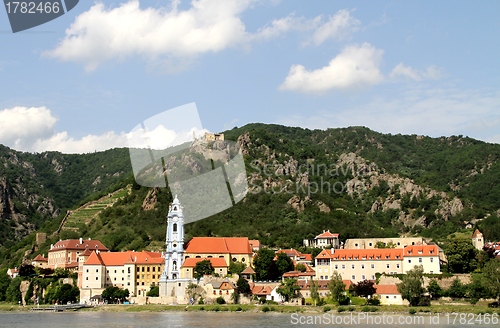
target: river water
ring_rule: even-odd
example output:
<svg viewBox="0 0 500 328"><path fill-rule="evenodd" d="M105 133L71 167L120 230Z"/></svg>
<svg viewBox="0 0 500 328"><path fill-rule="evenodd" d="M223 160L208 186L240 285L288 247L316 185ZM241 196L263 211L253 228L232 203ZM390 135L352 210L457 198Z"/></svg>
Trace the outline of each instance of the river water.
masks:
<svg viewBox="0 0 500 328"><path fill-rule="evenodd" d="M7 328L95 328L106 327L113 328L117 327L122 328L199 327L286 327L303 326L307 327L322 326L349 327L397 327L456 328L470 327L473 325L487 328L494 327L500 327L497 316L484 318L477 315L462 316L454 314L412 315L368 314L361 313L343 314L335 314L331 313L319 314L293 313L295 314L273 313L180 312L141 312L137 313L119 312L66 312L58 313L46 312L42 313L28 312L0 312L0 328Z"/></svg>

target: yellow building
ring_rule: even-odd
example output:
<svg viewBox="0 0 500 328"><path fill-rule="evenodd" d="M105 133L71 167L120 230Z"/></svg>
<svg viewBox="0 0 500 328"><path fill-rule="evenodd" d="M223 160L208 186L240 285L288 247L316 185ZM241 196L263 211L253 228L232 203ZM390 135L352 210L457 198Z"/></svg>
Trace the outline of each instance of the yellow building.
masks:
<svg viewBox="0 0 500 328"><path fill-rule="evenodd" d="M248 267L251 263L253 254L252 247L247 237L193 237L188 243L185 250L184 259L195 258L200 259L205 258L209 259L214 258L224 259L228 268L230 262L240 262L245 263Z"/></svg>

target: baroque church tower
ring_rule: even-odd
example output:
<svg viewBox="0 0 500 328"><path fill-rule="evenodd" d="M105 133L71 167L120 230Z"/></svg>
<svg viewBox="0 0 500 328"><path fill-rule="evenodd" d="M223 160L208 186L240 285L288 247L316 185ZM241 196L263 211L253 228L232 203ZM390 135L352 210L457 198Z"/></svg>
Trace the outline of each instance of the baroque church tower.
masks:
<svg viewBox="0 0 500 328"><path fill-rule="evenodd" d="M160 296L173 297L174 302L177 300L181 301L184 297L184 290L186 283L185 279L181 279L180 274L184 256L184 218L181 205L176 194L175 198L169 208L167 219L166 246L164 270L159 280Z"/></svg>

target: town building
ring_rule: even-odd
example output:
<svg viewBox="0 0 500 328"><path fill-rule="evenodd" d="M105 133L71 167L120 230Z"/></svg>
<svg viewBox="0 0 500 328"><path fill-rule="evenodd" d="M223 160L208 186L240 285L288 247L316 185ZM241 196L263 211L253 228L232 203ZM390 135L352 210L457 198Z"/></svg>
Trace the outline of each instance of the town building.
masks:
<svg viewBox="0 0 500 328"><path fill-rule="evenodd" d="M474 247L478 250L483 250L483 249L485 245L483 234L477 229L476 229L473 234L472 237L472 243Z"/></svg>
<svg viewBox="0 0 500 328"><path fill-rule="evenodd" d="M394 248L403 248L407 246L420 245L426 245L425 240L421 237L404 237L400 238L366 238L348 239L346 240L343 249L373 249L377 248L377 243Z"/></svg>
<svg viewBox="0 0 500 328"><path fill-rule="evenodd" d="M300 280L297 282L300 288L299 294L300 293L301 298L310 298L310 290L312 282L311 280L306 281L304 280ZM328 286L329 280L314 280L314 282L318 284L318 293L320 297L327 297L330 293ZM349 289L349 287L354 283L350 280L343 280L343 282L345 286L345 294Z"/></svg>
<svg viewBox="0 0 500 328"><path fill-rule="evenodd" d="M309 239L304 239L303 242L304 246L308 247L331 248L340 248L339 235L338 233L331 233L328 229L327 231L323 230L323 233L320 234L313 238Z"/></svg>
<svg viewBox="0 0 500 328"><path fill-rule="evenodd" d="M48 259L43 256L44 255L39 254L33 259L31 264L36 268L40 268L43 269L48 268Z"/></svg>
<svg viewBox="0 0 500 328"><path fill-rule="evenodd" d="M329 279L335 271L342 275L343 279L355 282L366 280L376 280L376 273L397 274L405 273L418 265L422 265L425 273L436 274L440 274L439 248L435 245L415 245L403 248L389 249L325 249L316 257L315 261L316 279L319 280Z"/></svg>
<svg viewBox="0 0 500 328"><path fill-rule="evenodd" d="M92 251L85 262L81 267L81 281L79 281L81 302L89 302L93 296L100 295L105 288L112 286L128 290L131 296L145 296L152 286L158 285L161 273L163 272L164 260L161 253L144 251L140 252L129 251L123 252L101 252L97 251Z"/></svg>
<svg viewBox="0 0 500 328"><path fill-rule="evenodd" d="M48 252L48 262L47 267L52 269L59 268L67 269L75 271L79 268L78 262L80 253L84 252L87 249L91 251L96 249L100 252L105 252L110 251L99 241L90 239L86 240L81 238L79 239L75 239L61 240L51 246Z"/></svg>
<svg viewBox="0 0 500 328"><path fill-rule="evenodd" d="M276 250L276 254L284 253L290 258L291 258L295 265L300 263L301 264L308 264L306 265L312 264L312 254L304 254L292 248L288 249L281 249L277 251Z"/></svg>
<svg viewBox="0 0 500 328"><path fill-rule="evenodd" d="M392 284L393 285L373 285L376 291L375 296L377 296L380 301L380 305L407 305L409 301L403 300L402 296L399 292L396 285Z"/></svg>

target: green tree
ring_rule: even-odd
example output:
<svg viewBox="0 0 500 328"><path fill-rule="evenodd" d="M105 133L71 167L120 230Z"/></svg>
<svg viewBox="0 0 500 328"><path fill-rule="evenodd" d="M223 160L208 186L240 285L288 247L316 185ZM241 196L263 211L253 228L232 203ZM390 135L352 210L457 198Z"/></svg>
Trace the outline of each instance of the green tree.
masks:
<svg viewBox="0 0 500 328"><path fill-rule="evenodd" d="M210 260L209 261L208 259L197 262L194 269L194 275L192 276L198 280L199 280L205 275L213 275L215 271L210 261Z"/></svg>
<svg viewBox="0 0 500 328"><path fill-rule="evenodd" d="M8 269L6 268L1 270L0 271L0 302L2 302L6 300L6 294L7 288L8 288L11 281L11 278L8 276L7 271Z"/></svg>
<svg viewBox="0 0 500 328"><path fill-rule="evenodd" d="M122 302L129 296L129 291L126 289L121 289L115 286L108 286L101 294L102 298L106 300L111 303Z"/></svg>
<svg viewBox="0 0 500 328"><path fill-rule="evenodd" d="M69 302L73 303L77 302L80 293L78 288L77 286L73 286L69 284L61 284L57 290L56 295L56 299L58 300L59 304L65 304Z"/></svg>
<svg viewBox="0 0 500 328"><path fill-rule="evenodd" d="M28 277L36 274L35 270L33 265L29 264L22 264L19 268L19 276L24 277Z"/></svg>
<svg viewBox="0 0 500 328"><path fill-rule="evenodd" d="M12 279L5 293L7 302L15 303L17 304L21 299L20 285L22 281L22 278L18 276L17 278Z"/></svg>
<svg viewBox="0 0 500 328"><path fill-rule="evenodd" d="M488 262L485 266L483 270L483 279L484 287L491 293L492 297L497 298L500 302L500 259L493 259Z"/></svg>
<svg viewBox="0 0 500 328"><path fill-rule="evenodd" d="M444 292L442 288L439 285L437 281L438 280L432 279L429 283L427 290L431 297L431 299L436 300L442 297Z"/></svg>
<svg viewBox="0 0 500 328"><path fill-rule="evenodd" d="M280 286L277 289L277 293L281 295L285 300L287 303L290 299L294 298L298 298L298 291L300 290L300 286L297 283L297 279L293 278L285 278L285 280L281 282Z"/></svg>
<svg viewBox="0 0 500 328"><path fill-rule="evenodd" d="M317 282L313 279L311 279L310 284L309 293L310 291L310 296L314 303L314 307L320 301L319 288L319 286Z"/></svg>
<svg viewBox="0 0 500 328"><path fill-rule="evenodd" d="M298 263L295 267L295 269L296 271L305 272L307 269L305 265L301 263Z"/></svg>
<svg viewBox="0 0 500 328"><path fill-rule="evenodd" d="M235 261L231 261L229 265L229 273L232 274L236 274L240 275L241 272L245 270L246 266L246 264L241 262Z"/></svg>
<svg viewBox="0 0 500 328"><path fill-rule="evenodd" d="M151 286L149 291L147 292L146 296L151 297L158 297L159 295L159 286L157 285L155 286Z"/></svg>
<svg viewBox="0 0 500 328"><path fill-rule="evenodd" d="M284 253L279 253L276 260L276 265L279 275L281 276L285 273L294 270L294 266L293 262L290 257L289 257Z"/></svg>
<svg viewBox="0 0 500 328"><path fill-rule="evenodd" d="M401 283L397 284L398 291L402 296L402 298L408 300L411 306L418 306L422 298L422 294L424 293L423 282L423 266L415 266L412 270L408 271L404 276Z"/></svg>
<svg viewBox="0 0 500 328"><path fill-rule="evenodd" d="M486 289L482 280L483 276L479 274L476 274L472 275L472 281L467 285L466 286L466 297L470 298L469 299L469 302L474 305L482 298L484 298L488 297L488 292Z"/></svg>
<svg viewBox="0 0 500 328"><path fill-rule="evenodd" d="M376 291L374 287L374 282L369 280L363 280L354 285L355 294L362 297L366 297L371 296L376 293Z"/></svg>
<svg viewBox="0 0 500 328"><path fill-rule="evenodd" d="M275 260L274 262L275 253L272 249L262 248L257 253L253 260L253 264L256 275L257 280L276 280L278 276L278 272L277 270Z"/></svg>
<svg viewBox="0 0 500 328"><path fill-rule="evenodd" d="M453 299L460 299L465 297L467 290L466 291L466 286L462 284L462 282L457 278L455 278L450 286L447 291L447 295Z"/></svg>
<svg viewBox="0 0 500 328"><path fill-rule="evenodd" d="M237 280L237 284L236 282L238 292L247 296L251 294L251 289L249 284L247 280L241 277Z"/></svg>
<svg viewBox="0 0 500 328"><path fill-rule="evenodd" d="M477 251L472 244L470 239L452 239L446 243L444 247L444 251L447 257L448 265L448 272L457 273L469 273L475 270L477 266Z"/></svg>
<svg viewBox="0 0 500 328"><path fill-rule="evenodd" d="M338 303L339 303L344 294L345 290L345 285L342 279L342 276L336 271L334 271L332 276L327 285L327 287L330 293L332 300Z"/></svg>

